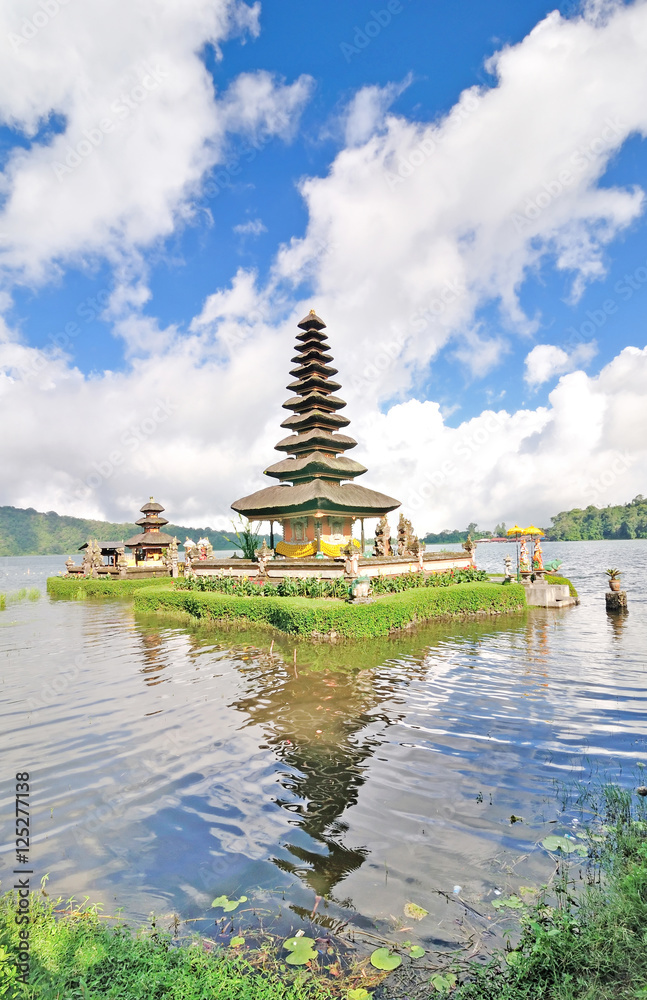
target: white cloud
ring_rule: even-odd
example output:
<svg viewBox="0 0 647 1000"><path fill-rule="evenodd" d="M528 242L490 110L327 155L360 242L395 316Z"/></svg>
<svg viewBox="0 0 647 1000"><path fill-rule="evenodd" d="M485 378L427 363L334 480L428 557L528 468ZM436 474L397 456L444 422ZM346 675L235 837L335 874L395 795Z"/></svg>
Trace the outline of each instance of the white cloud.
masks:
<svg viewBox="0 0 647 1000"><path fill-rule="evenodd" d="M64 263L82 263L102 256L117 265L136 250L168 235L192 214L191 200L206 172L223 157L230 135L240 133L260 139L275 135L289 139L312 86L308 76L288 85L265 71L241 74L223 94L215 94L212 79L198 53L208 45L216 47L236 33L258 34L259 5L249 6L237 0L167 0L162 13L158 0L116 0L108 6L73 1L50 16L35 4L33 17L25 18L25 5L18 0L8 0L0 11L0 120L26 136L34 136L50 115L58 115L64 130L26 148L14 148L0 181L3 204L0 214L0 269L34 284L52 276Z"/></svg>
<svg viewBox="0 0 647 1000"><path fill-rule="evenodd" d="M385 114L394 102L410 84L412 79L410 75L400 84L391 83L383 87L375 86L365 86L356 93L342 116L342 121L344 128L344 137L347 147L365 143L376 130L384 125Z"/></svg>
<svg viewBox="0 0 647 1000"><path fill-rule="evenodd" d="M525 359L525 370L524 379L532 387L536 387L550 380L556 375L575 370L579 365L586 366L597 353L597 341L592 341L579 344L569 352L555 345L543 344L535 346Z"/></svg>
<svg viewBox="0 0 647 1000"><path fill-rule="evenodd" d="M608 161L632 132L647 133L647 2L595 11L595 19L566 21L553 13L520 44L502 51L493 62L500 81L491 91L467 91L447 118L426 126L387 113L381 124L369 100L348 136L355 143L338 154L327 176L307 179L301 185L310 218L305 236L281 248L270 283L259 287L256 274L240 269L229 286L210 295L185 336L142 314L149 290L117 260L119 284L108 307L117 331L137 348L155 342L156 353L133 359L131 371L87 378L68 366L60 349L48 355L24 346L7 330L0 340L0 420L16 429L0 443L5 503L127 518L152 491L175 518L200 524L226 517L231 501L260 486L277 438L296 321L313 305L328 324L360 461L369 466L365 484L400 497L420 530L517 518L545 522L551 513L584 502L612 503L644 491L647 349L627 348L594 378L579 370L563 375L544 406L512 412L489 410L453 429L434 400L391 403L429 380L429 362L446 346L465 363L484 371L496 364L514 334L533 332L540 318L524 316L518 300L522 282L546 258L574 277L575 290L604 272L604 248L643 208L642 192L598 185ZM5 256L10 265L41 276L55 259L102 250L110 258L171 231L229 125L287 136L281 111L297 114L311 86L306 79L287 87L262 75L246 76L217 101L196 50L206 37L225 38L225 19L211 26L213 10L230 13L238 7L192 0L173 10L163 36L152 40L173 68L172 91L161 86L147 98L145 124L134 128L135 114L125 121L120 166L106 143L59 188L45 186L54 147L35 147L10 165L3 229L11 235ZM124 32L106 25L105 57L98 50L102 24L92 8L86 49L78 43L81 21L70 23L77 54L59 82L48 60L49 47L20 49L15 58L41 58L50 86L13 98L5 65L0 70L0 95L26 129L51 107L65 108L81 130L112 87ZM529 353L530 382L587 362L587 358L547 344ZM153 46L139 18L153 0L140 0L120 74L132 72L133 54ZM495 330L477 316L492 299L503 303ZM305 275L312 279L314 295L293 301ZM37 211L45 192L60 191L49 212ZM73 12L71 3L49 27Z"/></svg>
<svg viewBox="0 0 647 1000"><path fill-rule="evenodd" d="M243 235L248 235L257 236L267 231L267 227L265 226L260 218L256 218L245 223L239 224L233 227L233 232Z"/></svg>
<svg viewBox="0 0 647 1000"><path fill-rule="evenodd" d="M541 266L551 264L570 278L575 299L587 283L605 275L605 246L644 211L643 191L600 184L608 163L630 134L647 134L647 106L641 96L647 89L647 4L642 0L629 6L617 5L603 18L562 19L555 11L518 44L504 49L490 61L498 83L489 90L476 88L464 92L450 114L432 124L419 124L388 113L380 127L368 113L369 139L341 150L326 176L306 178L300 186L310 215L306 235L285 246L277 256L276 277L300 282L310 260L316 260L313 270L317 306L341 336L346 366L361 368L379 343L401 343L400 360L367 389L371 403L408 390L413 372L423 370L451 339L468 352L476 312L486 305L500 303L501 315L493 332L484 326L479 334L484 341L514 333L533 334L543 317L524 315L518 294L526 278ZM321 245L332 248L322 257Z"/></svg>

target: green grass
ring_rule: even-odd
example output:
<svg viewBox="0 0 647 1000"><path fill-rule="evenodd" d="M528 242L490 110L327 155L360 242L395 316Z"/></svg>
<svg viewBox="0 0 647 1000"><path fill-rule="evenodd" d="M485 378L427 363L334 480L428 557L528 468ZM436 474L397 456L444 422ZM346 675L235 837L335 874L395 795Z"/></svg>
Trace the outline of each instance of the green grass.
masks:
<svg viewBox="0 0 647 1000"><path fill-rule="evenodd" d="M525 606L524 587L514 584L504 588L497 584L471 583L442 588L423 588L379 597L371 603L355 604L326 599L256 597L244 598L225 594L152 588L135 593L135 608L142 612L162 611L214 622L265 624L293 635L331 635L359 639L383 636L418 622L483 613L494 613L515 611Z"/></svg>
<svg viewBox="0 0 647 1000"><path fill-rule="evenodd" d="M41 597L40 590L36 587L30 588L22 588L16 592L9 594L0 593L0 610L5 610L7 605L19 603L25 600L36 601Z"/></svg>
<svg viewBox="0 0 647 1000"><path fill-rule="evenodd" d="M547 573L544 578L547 583L567 585L569 589L569 594L578 600L578 594L576 589L570 580L564 577Z"/></svg>
<svg viewBox="0 0 647 1000"><path fill-rule="evenodd" d="M582 881L579 864L564 872L553 890L553 906L546 897L524 908L521 917L521 937L516 949L508 953L506 962L493 961L484 967L472 966L468 979L452 994L453 1000L636 1000L647 997L647 813L644 800L632 802L632 795L613 786L605 790L604 805L606 837L591 840L589 849L594 858Z"/></svg>
<svg viewBox="0 0 647 1000"><path fill-rule="evenodd" d="M33 893L30 898L29 950L30 964L28 983L24 986L12 977L19 949L19 929L15 923L17 900L13 893L6 893L0 900L0 997L47 1000L169 1000L328 1000L338 994L311 971L280 971L272 960L265 967L252 965L248 959L216 950L206 951L201 939L192 946L172 947L168 936L149 931L135 935L126 927L108 928L93 909L76 911L64 917L55 916L53 906L42 895Z"/></svg>
<svg viewBox="0 0 647 1000"><path fill-rule="evenodd" d="M47 581L47 591L52 597L66 599L84 599L88 597L131 597L134 593L142 588L153 586L157 588L172 587L174 582L172 578L122 579L102 578L104 579L51 577Z"/></svg>

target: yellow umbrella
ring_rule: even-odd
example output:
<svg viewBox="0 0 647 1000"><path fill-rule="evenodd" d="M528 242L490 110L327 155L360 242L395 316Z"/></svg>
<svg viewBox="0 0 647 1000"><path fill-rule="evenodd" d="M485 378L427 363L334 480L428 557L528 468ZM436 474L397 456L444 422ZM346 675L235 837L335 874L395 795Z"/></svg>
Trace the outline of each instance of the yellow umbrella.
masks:
<svg viewBox="0 0 647 1000"><path fill-rule="evenodd" d="M522 535L530 535L543 536L544 532L539 529L536 526L532 525L522 530Z"/></svg>
<svg viewBox="0 0 647 1000"><path fill-rule="evenodd" d="M514 535L516 536L520 535L524 533L523 529L516 525L507 531L507 535L510 536Z"/></svg>

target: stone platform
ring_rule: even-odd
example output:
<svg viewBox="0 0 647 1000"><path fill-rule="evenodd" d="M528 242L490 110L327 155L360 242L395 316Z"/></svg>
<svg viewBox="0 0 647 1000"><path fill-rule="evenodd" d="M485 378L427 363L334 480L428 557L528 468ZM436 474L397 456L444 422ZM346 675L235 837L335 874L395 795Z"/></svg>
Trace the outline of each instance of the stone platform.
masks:
<svg viewBox="0 0 647 1000"><path fill-rule="evenodd" d="M561 608L577 605L579 602L577 598L571 596L568 585L550 583L537 579L533 581L521 580L525 590L527 605L532 607Z"/></svg>
<svg viewBox="0 0 647 1000"><path fill-rule="evenodd" d="M265 560L265 576L269 581L291 578L317 577L326 580L354 577L398 576L403 574L420 572L420 562L417 556L391 556L387 557L360 557L356 559L357 573L348 574L347 561L343 556L337 559L308 557L304 559L276 558ZM259 576L259 563L241 559L212 559L193 562L191 569L194 576L230 576L236 578ZM453 569L468 569L471 565L471 556L464 552L434 552L422 554L422 567L425 573L444 572Z"/></svg>

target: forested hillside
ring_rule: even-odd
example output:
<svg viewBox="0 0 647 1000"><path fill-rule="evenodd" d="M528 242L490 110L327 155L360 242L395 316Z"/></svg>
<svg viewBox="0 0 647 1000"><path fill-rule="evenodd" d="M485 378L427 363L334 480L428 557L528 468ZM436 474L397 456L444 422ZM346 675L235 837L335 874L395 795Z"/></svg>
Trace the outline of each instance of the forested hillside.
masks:
<svg viewBox="0 0 647 1000"><path fill-rule="evenodd" d="M80 546L91 537L103 541L124 540L140 532L140 528L133 523L114 523L59 515L53 512L41 513L32 508L22 509L9 506L0 506L0 556L19 555L75 554ZM210 528L192 528L170 524L164 530L169 534L178 537L180 544L188 536L195 540L206 534L215 548L230 549L234 547L227 541L225 534L234 537L233 532L224 533Z"/></svg>
<svg viewBox="0 0 647 1000"><path fill-rule="evenodd" d="M600 508L590 505L584 509L578 508L560 513L551 519L553 523L547 531L546 538L550 540L583 540L647 538L647 499L640 494L627 504Z"/></svg>

